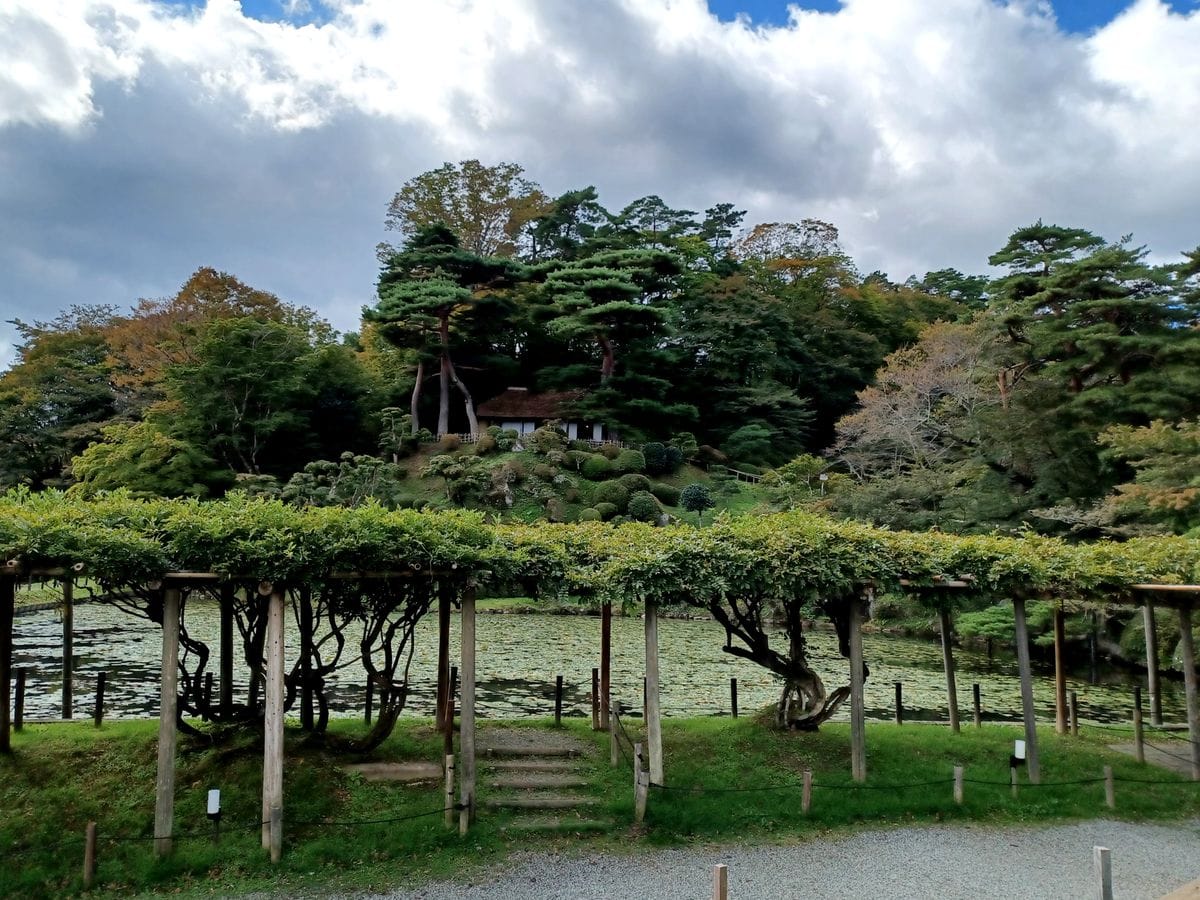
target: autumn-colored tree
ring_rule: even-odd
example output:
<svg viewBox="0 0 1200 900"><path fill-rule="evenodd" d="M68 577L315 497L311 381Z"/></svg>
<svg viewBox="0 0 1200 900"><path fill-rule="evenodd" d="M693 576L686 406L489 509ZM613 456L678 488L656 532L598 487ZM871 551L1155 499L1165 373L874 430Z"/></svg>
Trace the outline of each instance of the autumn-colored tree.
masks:
<svg viewBox="0 0 1200 900"><path fill-rule="evenodd" d="M413 238L421 229L440 224L454 232L464 250L482 257L511 257L517 253L525 225L552 210L552 203L537 184L525 178L523 167L515 163L500 163L489 167L474 159L455 164L449 163L419 175L404 184L389 205L384 226L400 233L405 240ZM379 248L381 261L396 252L396 248L383 243Z"/></svg>

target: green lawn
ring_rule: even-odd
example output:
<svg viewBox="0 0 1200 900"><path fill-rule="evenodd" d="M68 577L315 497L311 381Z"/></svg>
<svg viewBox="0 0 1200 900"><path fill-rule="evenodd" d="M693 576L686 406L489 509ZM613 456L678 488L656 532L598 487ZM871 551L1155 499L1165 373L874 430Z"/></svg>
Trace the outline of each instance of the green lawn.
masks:
<svg viewBox="0 0 1200 900"><path fill-rule="evenodd" d="M1074 739L1041 732L1043 787L1024 786L1014 801L1008 786L1008 755L1020 729L1008 727L967 728L958 736L939 726L872 724L868 730L868 781L865 789L850 782L847 726L828 725L818 734L780 733L746 717L664 721L666 790L652 789L644 828L633 827L633 793L627 760L614 770L608 766L608 738L576 720L563 726L597 746L589 787L600 800L599 815L612 819L611 829L592 836L507 834L505 816L485 811L465 842L435 814L442 802L439 785L376 785L344 772L334 757L289 732L285 776L285 855L278 868L269 864L258 837L262 753L250 737L216 747L181 738L176 792L176 850L169 858L157 861L152 852L156 726L154 721L113 723L98 731L86 723L31 727L14 736L14 754L0 764L0 896L54 896L79 892L83 833L89 819L100 823L99 883L107 894L147 890L202 894L267 889L286 892L288 883L342 890L377 889L465 872L519 849L618 849L701 840L743 841L818 838L830 829L951 820L1028 823L1111 815L1127 818L1178 818L1200 814L1200 786L1106 750L1114 735L1101 731ZM441 740L424 720L407 720L374 756L389 759L437 759ZM214 846L203 808L208 788L222 788L225 814L221 844ZM1101 775L1106 763L1117 773L1117 809L1106 810ZM815 772L811 814L801 813L799 781L805 767ZM966 799L961 808L953 803L951 781L955 764L966 766ZM522 721L522 727L550 728L548 721ZM637 720L628 720L633 739L641 739ZM342 720L338 729L356 730L362 725Z"/></svg>

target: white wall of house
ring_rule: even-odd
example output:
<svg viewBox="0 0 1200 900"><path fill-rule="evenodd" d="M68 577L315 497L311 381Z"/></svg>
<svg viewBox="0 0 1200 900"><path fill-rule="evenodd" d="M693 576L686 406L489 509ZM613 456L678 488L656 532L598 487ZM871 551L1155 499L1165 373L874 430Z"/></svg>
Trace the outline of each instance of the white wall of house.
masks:
<svg viewBox="0 0 1200 900"><path fill-rule="evenodd" d="M592 435L591 440L596 441L603 441L603 424L592 424Z"/></svg>

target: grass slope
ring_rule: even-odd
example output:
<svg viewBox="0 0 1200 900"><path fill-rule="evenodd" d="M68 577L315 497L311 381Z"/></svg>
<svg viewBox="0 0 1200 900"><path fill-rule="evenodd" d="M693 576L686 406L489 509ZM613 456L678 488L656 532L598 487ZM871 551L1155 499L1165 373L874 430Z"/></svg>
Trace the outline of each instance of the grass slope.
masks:
<svg viewBox="0 0 1200 900"><path fill-rule="evenodd" d="M97 731L85 723L32 727L14 736L14 756L0 761L0 896L39 897L78 893L85 823L100 822L99 884L104 894L148 890L200 895L260 890L371 890L467 873L518 848L563 851L579 846L623 853L632 847L704 840L818 839L832 828L955 820L1027 823L1109 815L1138 819L1192 816L1200 813L1200 786L1106 750L1107 732L1074 739L1042 732L1043 787L1023 786L1016 800L1008 789L1008 753L1020 729L995 726L954 735L942 727L873 725L868 729L869 781L864 789L849 781L848 728L833 724L818 734L779 733L752 719L666 719L663 729L668 790L652 790L645 827L633 827L633 801L628 762L609 768L607 735L592 733L582 721L564 726L598 748L589 773L600 816L612 818L609 831L586 837L565 834L531 835L505 832L506 816L485 810L466 841L443 826L440 814L409 818L441 809L440 784L392 785L369 783L342 770L339 760L289 733L285 774L285 855L279 867L271 866L259 842L261 754L251 738L216 749L183 739L178 761L175 852L163 861L154 858L152 838L156 727L154 721L115 723ZM406 721L375 756L390 760L439 758L441 741L426 721ZM222 842L214 846L204 812L205 793L211 787L221 787L225 812ZM1118 781L1116 813L1105 809L1101 767L1112 764ZM800 812L800 773L807 767L815 772L813 807L808 817ZM952 767L966 765L966 802L960 808L952 800ZM523 721L519 728L550 728L549 722ZM357 730L357 723L341 721L338 730ZM641 740L635 719L625 725Z"/></svg>

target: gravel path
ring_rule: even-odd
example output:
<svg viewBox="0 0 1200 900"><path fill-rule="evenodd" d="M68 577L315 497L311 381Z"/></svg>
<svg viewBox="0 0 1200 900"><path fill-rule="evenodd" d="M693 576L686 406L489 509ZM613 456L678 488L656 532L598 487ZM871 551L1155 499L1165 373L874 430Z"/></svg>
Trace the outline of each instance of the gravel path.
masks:
<svg viewBox="0 0 1200 900"><path fill-rule="evenodd" d="M481 897L514 900L577 900L614 897L694 900L711 896L711 867L718 862L729 865L730 897L735 900L799 898L887 898L893 900L936 898L1010 898L1058 900L1093 896L1092 864L1093 846L1108 846L1112 851L1114 890L1117 899L1157 898L1200 876L1200 822L1169 826L1099 821L1043 828L991 828L980 826L937 826L868 831L829 840L787 846L687 848L618 855L581 854L577 856L526 854L462 883L442 882L386 896L427 900L474 900Z"/></svg>

